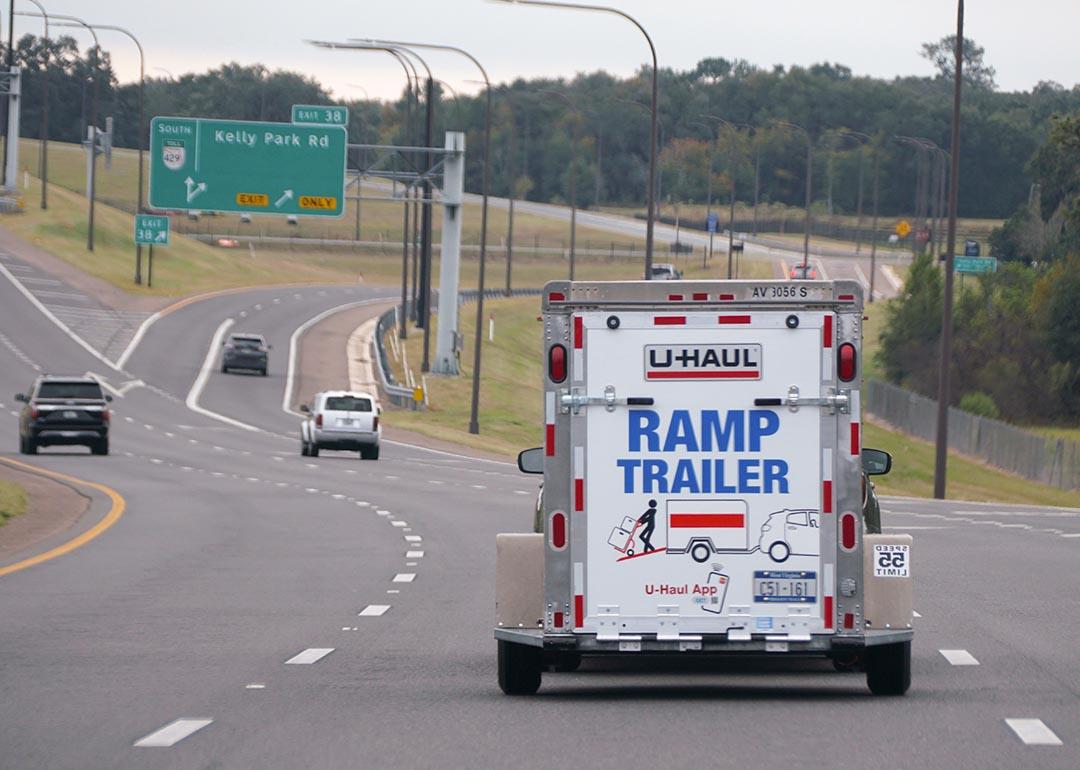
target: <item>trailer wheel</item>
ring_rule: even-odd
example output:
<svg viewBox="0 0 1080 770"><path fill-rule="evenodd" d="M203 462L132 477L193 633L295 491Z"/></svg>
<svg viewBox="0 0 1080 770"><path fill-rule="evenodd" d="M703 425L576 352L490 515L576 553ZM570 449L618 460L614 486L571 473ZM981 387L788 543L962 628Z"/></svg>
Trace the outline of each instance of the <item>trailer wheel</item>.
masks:
<svg viewBox="0 0 1080 770"><path fill-rule="evenodd" d="M691 558L698 563L704 563L709 559L713 552L711 547L705 543L700 542L692 546L690 550Z"/></svg>
<svg viewBox="0 0 1080 770"><path fill-rule="evenodd" d="M500 688L506 695L534 695L540 687L543 662L542 650L539 648L498 640L498 680Z"/></svg>
<svg viewBox="0 0 1080 770"><path fill-rule="evenodd" d="M868 647L865 653L865 664L868 688L874 695L904 695L911 685L911 641L892 644Z"/></svg>

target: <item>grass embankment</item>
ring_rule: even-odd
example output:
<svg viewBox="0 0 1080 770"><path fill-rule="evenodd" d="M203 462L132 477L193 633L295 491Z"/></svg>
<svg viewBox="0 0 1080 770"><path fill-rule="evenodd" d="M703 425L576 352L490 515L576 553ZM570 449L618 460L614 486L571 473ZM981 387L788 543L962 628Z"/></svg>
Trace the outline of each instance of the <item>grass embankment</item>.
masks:
<svg viewBox="0 0 1080 770"><path fill-rule="evenodd" d="M0 526L2 526L10 519L25 512L28 501L27 493L22 486L12 481L0 480Z"/></svg>
<svg viewBox="0 0 1080 770"><path fill-rule="evenodd" d="M427 376L431 406L425 413L396 410L387 415L387 423L512 458L521 449L542 443L542 329L538 319L540 300L536 297L488 301L484 311L495 316L495 342L487 342L485 328L480 420L481 436L468 434L475 304L462 306L461 327L466 340L466 351L462 357L462 375L457 377ZM1068 506L1076 506L1076 493L1028 481L950 452L948 476L949 496L958 499ZM891 452L895 458L892 473L875 480L881 494L930 497L933 488L934 450L929 443L868 423L864 431L865 444ZM869 311L866 352L875 348L883 304L875 303ZM405 346L410 364L417 371L421 358L422 332L412 332ZM392 362L397 376L401 378L400 362Z"/></svg>

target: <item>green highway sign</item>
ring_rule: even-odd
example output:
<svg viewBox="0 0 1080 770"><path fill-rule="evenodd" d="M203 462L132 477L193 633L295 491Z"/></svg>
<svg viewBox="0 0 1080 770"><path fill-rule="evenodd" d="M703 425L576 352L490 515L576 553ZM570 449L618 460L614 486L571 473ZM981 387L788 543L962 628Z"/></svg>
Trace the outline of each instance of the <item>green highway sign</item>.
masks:
<svg viewBox="0 0 1080 770"><path fill-rule="evenodd" d="M348 122L348 113L347 108L333 105L293 105L291 121L295 124L335 125L346 126Z"/></svg>
<svg viewBox="0 0 1080 770"><path fill-rule="evenodd" d="M996 272L997 268L997 259L992 257L969 257L957 255L954 258L954 271L962 273L985 273Z"/></svg>
<svg viewBox="0 0 1080 770"><path fill-rule="evenodd" d="M188 118L156 117L151 121L149 206L158 209L340 217L344 212L344 196L346 153L346 129L341 126L320 126Z"/></svg>
<svg viewBox="0 0 1080 770"><path fill-rule="evenodd" d="M170 238L170 219L166 216L136 214L134 222L134 237L136 245L149 245L168 246Z"/></svg>

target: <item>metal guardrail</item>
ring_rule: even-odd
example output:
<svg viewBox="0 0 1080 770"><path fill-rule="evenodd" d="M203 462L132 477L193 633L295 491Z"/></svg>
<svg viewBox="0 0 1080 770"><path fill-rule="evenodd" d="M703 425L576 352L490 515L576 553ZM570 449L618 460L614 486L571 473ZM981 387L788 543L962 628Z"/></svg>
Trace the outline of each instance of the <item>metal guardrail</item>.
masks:
<svg viewBox="0 0 1080 770"><path fill-rule="evenodd" d="M1041 483L1067 490L1080 489L1080 443L1063 439L1053 439L994 419L978 416L950 406L949 413L949 447L959 453L983 460L995 467ZM876 380L867 380L863 392L864 404L867 412L913 436L934 442L936 430L936 401L892 384Z"/></svg>

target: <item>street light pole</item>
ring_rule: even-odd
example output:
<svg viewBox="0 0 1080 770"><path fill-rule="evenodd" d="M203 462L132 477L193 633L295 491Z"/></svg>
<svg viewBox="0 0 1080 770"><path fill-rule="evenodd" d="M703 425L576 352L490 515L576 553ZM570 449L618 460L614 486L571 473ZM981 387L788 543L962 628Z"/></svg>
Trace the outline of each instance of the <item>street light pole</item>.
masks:
<svg viewBox="0 0 1080 770"><path fill-rule="evenodd" d="M787 121L779 121L779 125L801 132L805 136L807 148L807 162L805 186L804 243L803 253L804 257L802 265L803 275L807 275L809 244L811 221L812 183L813 155L813 143L808 131L800 125Z"/></svg>
<svg viewBox="0 0 1080 770"><path fill-rule="evenodd" d="M49 92L49 16L43 5L37 0L28 0L39 9L44 22L44 59L42 89L42 106L39 169L39 173L41 180L41 201L40 206L42 210L47 210L47 183L48 175L47 166L48 144Z"/></svg>
<svg viewBox="0 0 1080 770"><path fill-rule="evenodd" d="M654 228L656 212L655 192L656 188L658 117L658 63L655 47L651 38L641 23L624 11L613 7L567 2L553 2L549 0L495 0L505 3L598 12L618 15L636 26L645 38L650 50L652 60L650 154L647 194L647 212L646 247L644 279L651 280L654 242Z"/></svg>
<svg viewBox="0 0 1080 770"><path fill-rule="evenodd" d="M477 314L475 328L474 359L469 430L470 434L479 434L479 389L482 358L481 353L484 297L489 187L490 177L491 99L491 85L486 70L474 56L461 48L447 45L394 41L367 41L379 45L387 45L408 48L419 48L456 53L468 59L477 67L485 83L486 95L483 158L482 191L482 205L478 281Z"/></svg>
<svg viewBox="0 0 1080 770"><path fill-rule="evenodd" d="M569 267L569 278L572 282L575 277L576 243L576 197L577 177L576 164L579 148L581 111L577 104L564 93L553 89L541 89L539 93L551 94L562 100L571 110L577 113L572 134L572 153L570 165L569 195L571 206Z"/></svg>
<svg viewBox="0 0 1080 770"><path fill-rule="evenodd" d="M949 204L945 267L945 279L943 311L942 343L938 393L935 459L934 498L944 499L946 492L948 414L950 391L950 373L952 342L953 275L957 217L960 140L960 112L962 87L964 0L958 0L955 63L954 95L950 144L951 164L949 187Z"/></svg>
<svg viewBox="0 0 1080 770"><path fill-rule="evenodd" d="M711 144L709 155L707 183L707 200L706 227L709 233L709 243L708 248L703 258L703 269L707 268L709 262L713 255L713 247L714 233L711 227L711 212L713 189L714 157L718 140L718 131L714 133L713 128L704 122L694 121L689 124L704 127L709 135Z"/></svg>

